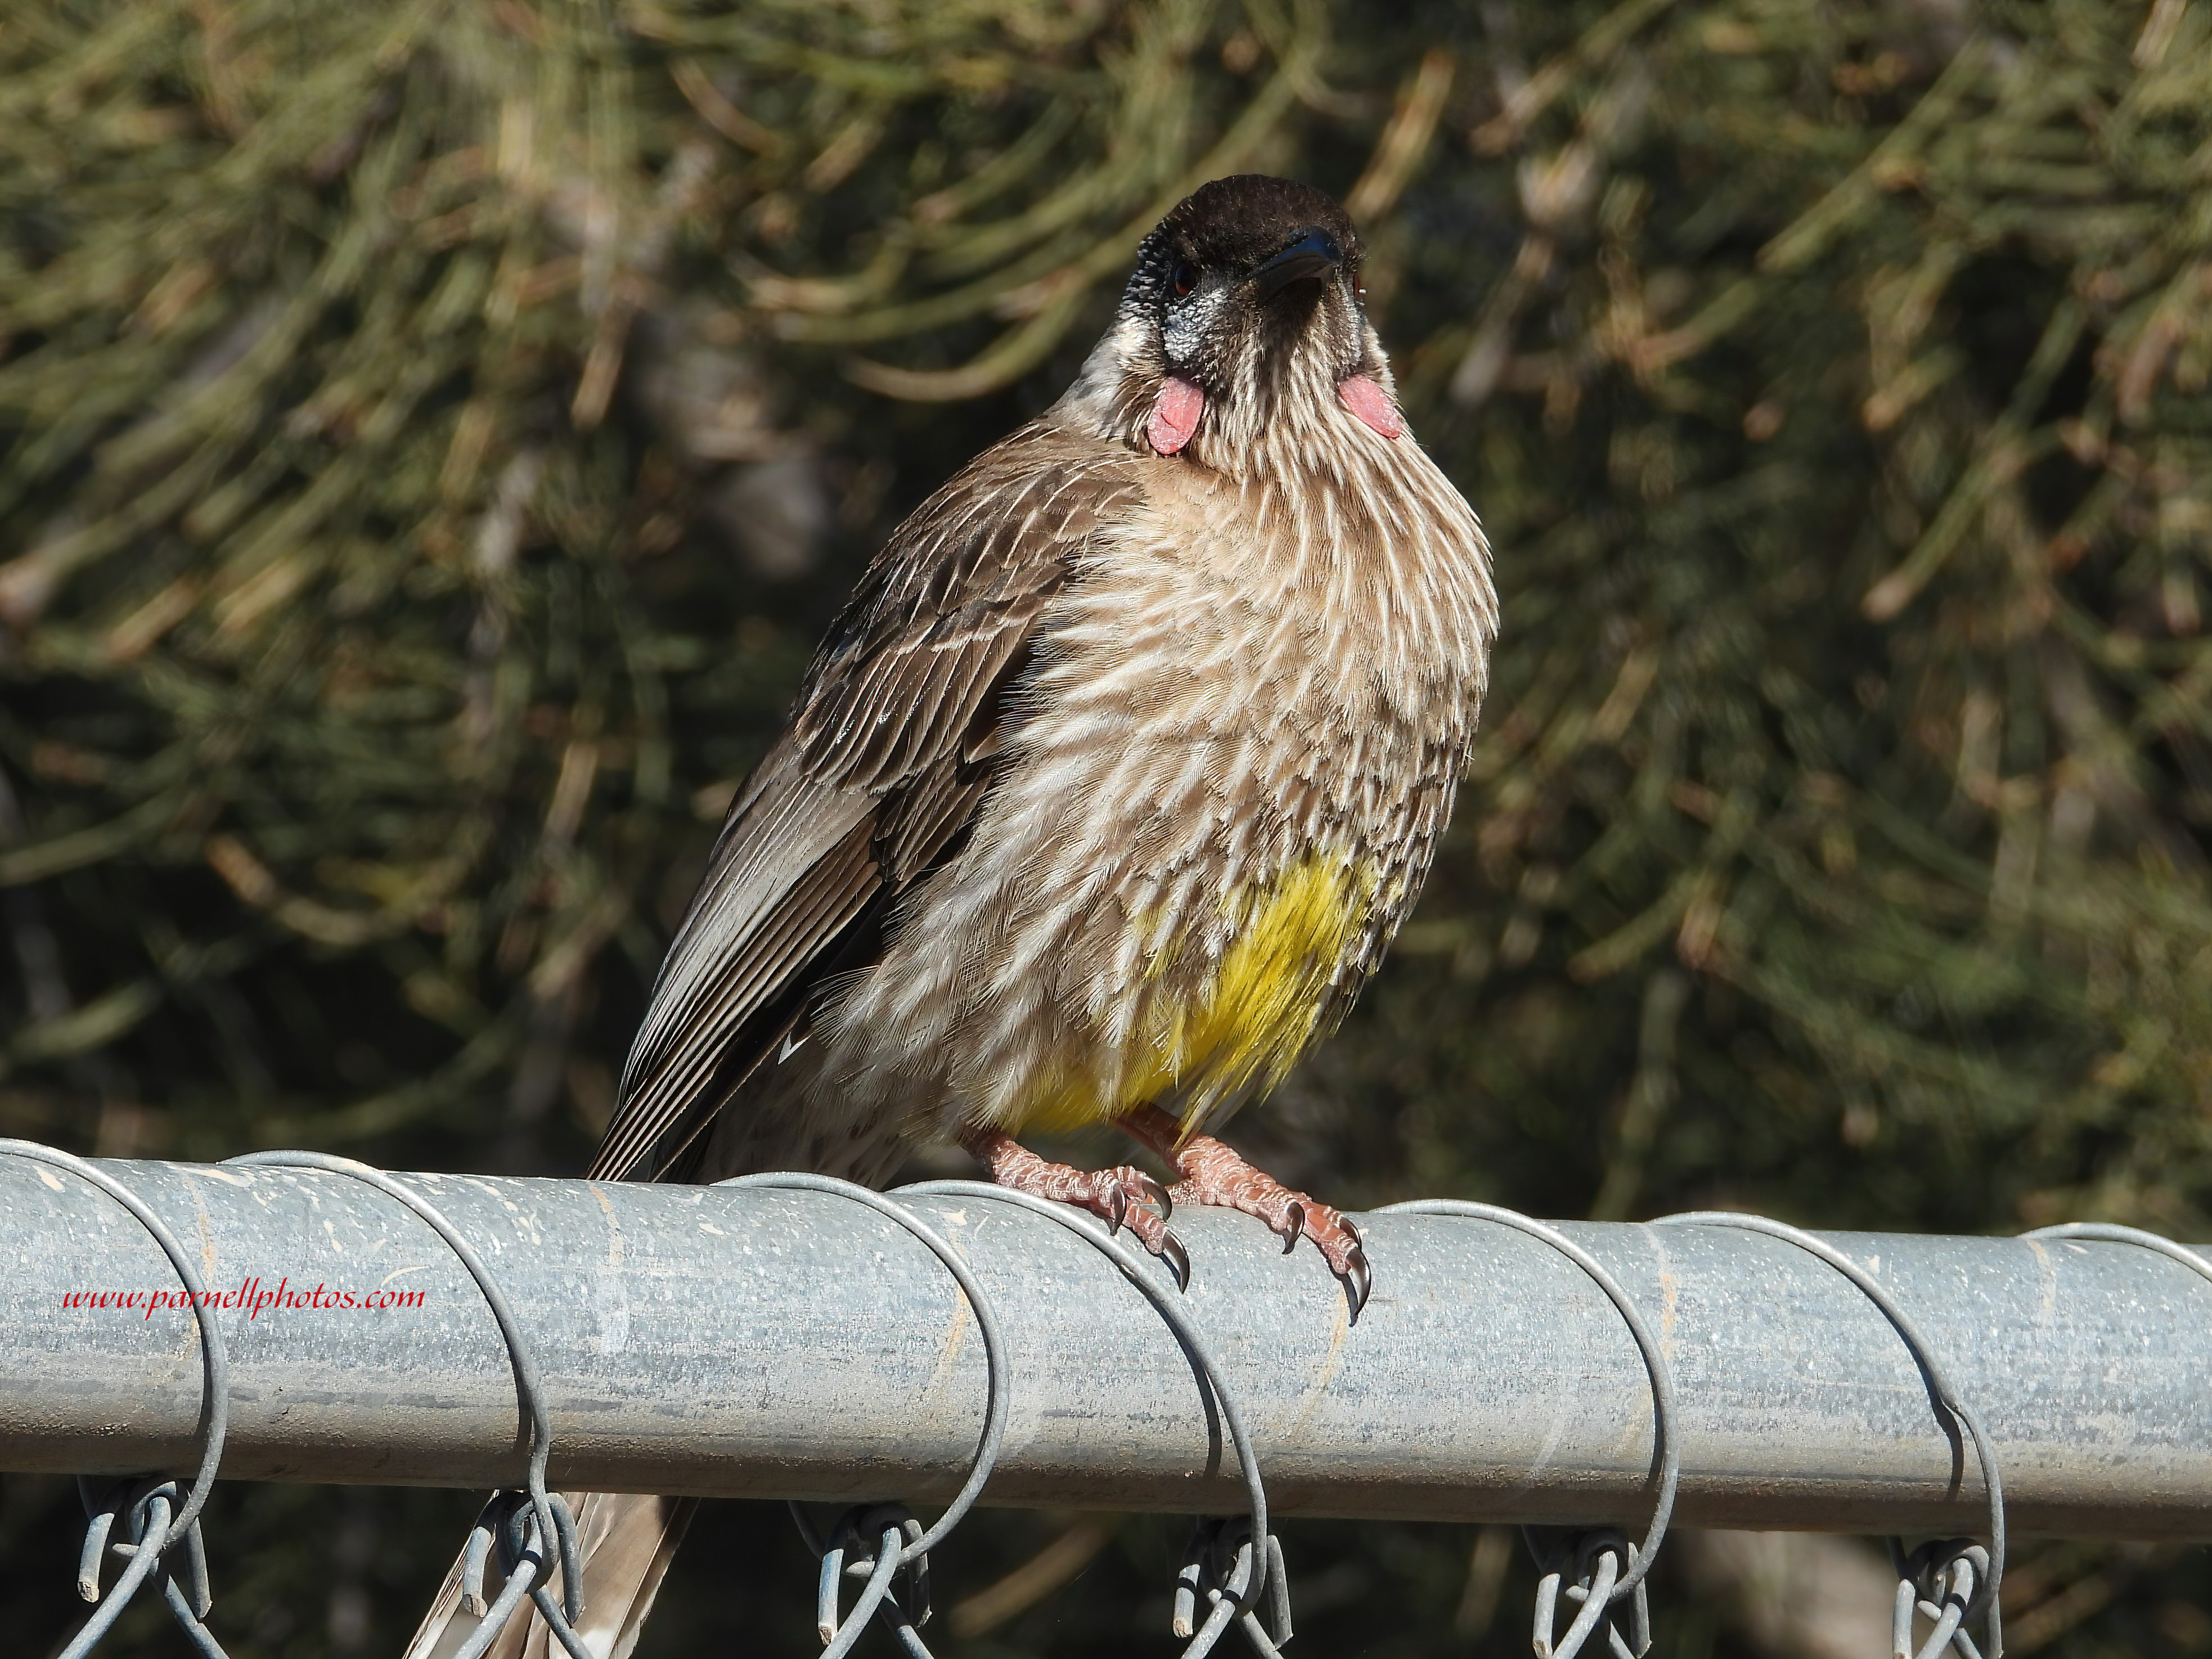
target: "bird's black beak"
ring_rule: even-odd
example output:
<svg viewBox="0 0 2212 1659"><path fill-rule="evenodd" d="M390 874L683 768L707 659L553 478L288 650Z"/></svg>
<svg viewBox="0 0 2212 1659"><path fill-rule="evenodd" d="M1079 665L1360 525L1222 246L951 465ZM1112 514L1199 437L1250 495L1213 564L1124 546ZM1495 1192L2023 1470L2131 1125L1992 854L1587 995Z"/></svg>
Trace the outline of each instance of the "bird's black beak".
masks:
<svg viewBox="0 0 2212 1659"><path fill-rule="evenodd" d="M1249 276L1262 299L1270 298L1291 283L1308 279L1328 277L1341 267L1344 257L1340 246L1324 230L1310 228L1286 248L1257 267Z"/></svg>

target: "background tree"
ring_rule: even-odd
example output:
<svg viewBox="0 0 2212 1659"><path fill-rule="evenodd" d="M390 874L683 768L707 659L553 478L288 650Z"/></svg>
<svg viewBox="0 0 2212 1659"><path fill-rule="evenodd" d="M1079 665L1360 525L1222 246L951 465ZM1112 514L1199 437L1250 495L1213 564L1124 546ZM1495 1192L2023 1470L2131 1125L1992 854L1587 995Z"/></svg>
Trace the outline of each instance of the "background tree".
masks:
<svg viewBox="0 0 2212 1659"><path fill-rule="evenodd" d="M573 1170L594 1137L658 954L735 782L775 729L816 634L881 534L958 463L1055 394L1104 318L1138 235L1193 183L1232 170L1286 171L1344 195L1373 240L1368 288L1420 434L1482 511L1498 547L1506 628L1476 772L1423 908L1351 1025L1238 1133L1281 1176L1361 1203L1443 1193L1617 1218L1726 1201L1818 1224L1993 1231L2081 1215L2203 1237L2212 1185L2212 659L2200 627L2212 512L2212 21L2190 0L1908 0L1814 8L1722 0L1418 6L1385 20L1342 0L305 6L273 0L52 0L0 26L0 1130L106 1154L213 1158L268 1144L329 1146L397 1167ZM465 1494L235 1489L216 1508L217 1625L239 1656L388 1650L404 1636L466 1519ZM1306 1524L1288 1540L1310 1643L1372 1654L1516 1650L1522 1586L1500 1533ZM2194 1652L2212 1647L2199 1555L2064 1545L2008 1577L2012 1650ZM1048 1564L1075 1583L955 1611L958 1651L1071 1653L1162 1641L1176 1524L1070 1521ZM648 1650L748 1634L806 1651L805 1562L774 1515L726 1507L687 1554ZM19 1630L63 1630L75 1499L60 1483L10 1478L0 1499L0 1601ZM958 1602L1034 1555L1034 1527L984 1519L939 1564L941 1595ZM1790 1642L1679 1581L1661 1622L1663 1651ZM151 1608L112 1638L117 1654L173 1642Z"/></svg>

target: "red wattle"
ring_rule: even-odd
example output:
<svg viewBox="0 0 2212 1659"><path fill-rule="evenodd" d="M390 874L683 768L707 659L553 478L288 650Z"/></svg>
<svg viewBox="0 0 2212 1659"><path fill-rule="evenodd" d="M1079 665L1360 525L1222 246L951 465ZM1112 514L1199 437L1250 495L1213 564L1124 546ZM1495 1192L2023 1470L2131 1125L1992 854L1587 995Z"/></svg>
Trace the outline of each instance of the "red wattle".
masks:
<svg viewBox="0 0 2212 1659"><path fill-rule="evenodd" d="M1192 381L1176 375L1165 379L1147 427L1147 440L1154 451L1164 457L1176 454L1190 441L1205 406L1203 390Z"/></svg>
<svg viewBox="0 0 2212 1659"><path fill-rule="evenodd" d="M1372 378L1363 374L1352 376L1340 382L1337 388L1340 400L1356 417L1385 439L1395 440L1404 430L1403 417L1384 389Z"/></svg>

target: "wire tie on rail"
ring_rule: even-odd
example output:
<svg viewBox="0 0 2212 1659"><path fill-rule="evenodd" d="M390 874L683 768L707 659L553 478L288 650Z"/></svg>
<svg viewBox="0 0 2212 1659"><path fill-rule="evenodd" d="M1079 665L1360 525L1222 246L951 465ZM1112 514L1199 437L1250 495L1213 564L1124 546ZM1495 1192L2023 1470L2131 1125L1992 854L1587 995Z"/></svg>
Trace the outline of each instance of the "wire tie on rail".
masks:
<svg viewBox="0 0 2212 1659"><path fill-rule="evenodd" d="M998 1202L1031 1211L1073 1232L1106 1256L1159 1313L1197 1366L1215 1401L1237 1461L1247 1493L1249 1539L1267 1539L1266 1549L1243 1548L1204 1623L1191 1633L1179 1659L1204 1659L1231 1622L1237 1623L1261 1659L1271 1659L1276 1650L1256 1613L1261 1595L1280 1572L1281 1553L1267 1526L1267 1498L1253 1443L1223 1370L1192 1315L1182 1292L1163 1285L1150 1263L1086 1212L1004 1187L978 1181L944 1180L917 1183L896 1189L896 1195L971 1198ZM1287 1599L1281 1601L1284 1629L1288 1629ZM1180 1638L1187 1634L1180 1620L1174 1633Z"/></svg>
<svg viewBox="0 0 2212 1659"><path fill-rule="evenodd" d="M226 1159L225 1167L300 1170L340 1175L367 1184L402 1203L440 1236L476 1282L504 1342L530 1438L526 1492L507 1503L497 1494L478 1519L479 1531L491 1516L502 1543L501 1556L509 1575L501 1592L451 1659L480 1659L527 1595L571 1659L595 1659L574 1627L582 1613L580 1552L568 1507L547 1488L551 1437L549 1414L534 1352L507 1299L480 1255L434 1204L385 1172L354 1159L310 1152L270 1151ZM483 1568L487 1553L472 1533L465 1563L474 1571L474 1584L465 1583L465 1600L483 1605ZM562 1578L558 1602L544 1589L547 1540L556 1554ZM531 1512L530 1526L520 1528L515 1511L526 1504Z"/></svg>
<svg viewBox="0 0 2212 1659"><path fill-rule="evenodd" d="M68 1171L115 1200L151 1233L177 1273L195 1313L203 1364L202 1445L198 1469L180 1504L174 1482L162 1476L112 1486L106 1494L95 1494L92 1483L80 1477L79 1490L89 1518L77 1579L79 1595L97 1604L88 1620L55 1659L85 1659L149 1578L156 1579L173 1616L205 1659L224 1659L223 1650L204 1621L212 1604L198 1521L217 1475L228 1430L228 1356L202 1274L165 1222L123 1183L73 1154L21 1139L0 1139L0 1152ZM128 1563L102 1600L99 1590L100 1563L110 1553ZM182 1542L191 1591L180 1588L163 1557ZM128 1538L117 1542L113 1530L122 1520Z"/></svg>
<svg viewBox="0 0 2212 1659"><path fill-rule="evenodd" d="M722 1189L757 1188L822 1193L862 1204L912 1234L945 1264L974 1315L985 1352L988 1394L984 1423L964 1485L933 1526L925 1530L899 1504L859 1505L842 1514L825 1542L800 1504L788 1505L794 1523L818 1561L817 1628L825 1659L843 1659L872 1616L889 1626L913 1659L932 1659L917 1631L931 1616L927 1555L961 1522L980 1497L1001 1452L1011 1401L1010 1371L996 1316L964 1258L942 1236L908 1210L872 1189L833 1177L802 1172L771 1172L737 1176L714 1184ZM848 1576L866 1578L866 1584L849 1612L839 1613L838 1582ZM904 1597L895 1593L894 1581L902 1574L908 1589Z"/></svg>
<svg viewBox="0 0 2212 1659"><path fill-rule="evenodd" d="M1988 1659L2001 1659L2003 1646L1998 1593L2005 1559L2006 1532L2001 1476L1993 1445L1954 1389L1918 1328L1877 1279L1853 1259L1813 1233L1771 1218L1733 1212L1703 1211L1658 1218L1653 1226L1723 1226L1759 1233L1790 1243L1831 1266L1876 1305L1902 1340L1917 1365L1932 1404L1972 1441L1983 1476L1989 1516L1989 1544L1985 1547L1965 1540L1936 1540L1906 1554L1900 1539L1890 1538L1888 1550L1900 1573L1893 1626L1893 1659L1936 1659L1947 1644L1956 1648L1963 1659L1984 1659L1963 1627L1978 1618L1984 1621ZM1910 1645L1910 1615L1917 1608L1936 1621L1936 1632L1916 1654Z"/></svg>
<svg viewBox="0 0 2212 1659"><path fill-rule="evenodd" d="M1652 1395L1654 1456L1658 1491L1644 1541L1636 1547L1613 1528L1598 1528L1576 1533L1547 1552L1530 1528L1522 1533L1541 1575L1532 1630L1532 1650L1538 1659L1572 1659L1602 1620L1616 1659L1639 1659L1651 1642L1645 1581L1670 1522L1680 1478L1680 1453L1673 1376L1663 1350L1638 1308L1613 1274L1588 1251L1550 1224L1504 1207L1469 1200L1428 1200L1392 1205L1377 1213L1450 1216L1489 1221L1522 1232L1565 1256L1591 1279L1619 1311L1643 1358ZM1565 1636L1554 1641L1557 1601L1562 1593L1583 1605ZM1624 1599L1632 1601L1629 1613L1632 1646L1622 1637L1609 1608ZM1572 1561L1577 1574L1572 1583L1562 1584L1561 1569Z"/></svg>

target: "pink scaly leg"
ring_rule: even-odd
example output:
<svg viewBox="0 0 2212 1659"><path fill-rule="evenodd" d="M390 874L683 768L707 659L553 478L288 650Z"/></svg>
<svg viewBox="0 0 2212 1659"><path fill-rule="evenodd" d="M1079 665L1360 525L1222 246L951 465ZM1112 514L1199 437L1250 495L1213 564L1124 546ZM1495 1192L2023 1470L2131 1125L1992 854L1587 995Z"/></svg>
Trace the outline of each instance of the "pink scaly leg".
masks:
<svg viewBox="0 0 2212 1659"><path fill-rule="evenodd" d="M962 1133L959 1144L982 1165L991 1182L1050 1200L1069 1203L1100 1217L1116 1232L1125 1226L1147 1250L1166 1261L1180 1287L1188 1288L1191 1270L1186 1249L1166 1224L1173 1205L1168 1190L1151 1176L1129 1165L1097 1171L1085 1171L1043 1159L1000 1130L976 1127Z"/></svg>
<svg viewBox="0 0 2212 1659"><path fill-rule="evenodd" d="M1158 1108L1147 1105L1115 1121L1125 1132L1168 1162L1181 1177L1168 1191L1173 1203L1231 1207L1261 1219L1285 1241L1285 1254L1304 1237L1310 1238L1345 1286L1355 1321L1371 1291L1371 1273L1358 1229L1342 1212L1279 1183L1215 1138L1200 1134L1185 1136L1180 1121Z"/></svg>

